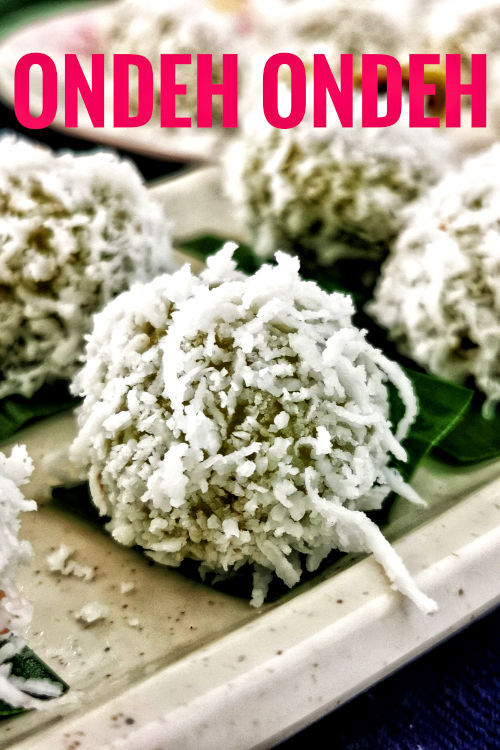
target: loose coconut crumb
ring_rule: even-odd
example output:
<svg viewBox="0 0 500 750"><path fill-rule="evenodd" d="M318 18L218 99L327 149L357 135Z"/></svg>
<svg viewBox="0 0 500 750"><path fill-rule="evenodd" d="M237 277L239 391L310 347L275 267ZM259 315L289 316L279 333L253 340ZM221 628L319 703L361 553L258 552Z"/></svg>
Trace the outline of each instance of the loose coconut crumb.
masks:
<svg viewBox="0 0 500 750"><path fill-rule="evenodd" d="M120 583L120 590L121 594L125 595L131 593L135 588L135 584L132 582L125 582L125 581Z"/></svg>
<svg viewBox="0 0 500 750"><path fill-rule="evenodd" d="M106 618L110 609L105 605L96 601L86 603L74 616L74 618L85 626L88 626Z"/></svg>
<svg viewBox="0 0 500 750"><path fill-rule="evenodd" d="M362 511L377 509L393 489L412 501L422 502L390 464L391 458L407 459L401 443L415 417L418 407L410 383L400 368L367 342L364 333L352 324L353 305L348 296L323 292L315 283L300 279L298 260L277 252L277 267L264 266L251 278L236 271L230 242L207 263L201 277L195 277L188 266L124 293L97 316L88 342L85 365L74 381L74 391L85 398L78 415L79 433L71 448L73 459L89 473L91 493L98 509L112 518L107 527L116 541L126 545L140 545L155 561L176 567L187 557L201 562L201 572L209 570L224 576L248 563L255 569L252 605L263 603L272 573L291 587L299 581L304 567L314 571L333 548L353 552L373 552L393 583L428 613L437 607L417 587L381 531ZM389 418L388 382L395 384L405 405L405 416L394 431Z"/></svg>
<svg viewBox="0 0 500 750"><path fill-rule="evenodd" d="M465 162L461 170L448 176L409 210L407 227L398 241L395 254L384 267L370 311L380 324L386 327L400 350L437 375L463 384L471 376L486 395L485 413L490 413L500 400L500 186L498 178L500 167L500 146L496 145Z"/></svg>
<svg viewBox="0 0 500 750"><path fill-rule="evenodd" d="M100 152L75 155L69 153L55 154L48 149L11 136L5 136L0 139L0 310L2 322L0 329L0 398L15 393L31 396L44 382L70 378L79 361L93 313L136 280L145 280L172 267L170 244L170 226L163 214L162 208L153 201L134 166L110 153Z"/></svg>
<svg viewBox="0 0 500 750"><path fill-rule="evenodd" d="M354 126L343 129L333 113L326 128L314 127L311 109L297 127L286 129L274 128L265 123L259 112L245 119L241 137L228 151L225 161L226 189L252 234L253 248L264 258L272 257L276 248L299 253L306 262L328 266L337 258L362 256L378 260L387 253L403 225L402 209L441 177L450 160L450 145L434 131L408 128L408 108L406 103L399 123L389 128L367 128L361 126L362 102L360 94L354 93ZM288 86L284 85L280 89L285 99L289 100Z"/></svg>
<svg viewBox="0 0 500 750"><path fill-rule="evenodd" d="M74 549L63 544L50 554L46 556L46 560L48 568L51 572L60 573L66 576L72 575L87 581L92 581L95 577L95 570L90 566L71 559L75 553Z"/></svg>

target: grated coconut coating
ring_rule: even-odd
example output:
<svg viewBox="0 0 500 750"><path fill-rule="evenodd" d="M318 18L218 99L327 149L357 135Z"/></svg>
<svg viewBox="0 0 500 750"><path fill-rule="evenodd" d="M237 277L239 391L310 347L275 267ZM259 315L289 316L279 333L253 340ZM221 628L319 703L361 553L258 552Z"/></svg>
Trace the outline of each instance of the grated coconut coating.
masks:
<svg viewBox="0 0 500 750"><path fill-rule="evenodd" d="M476 53L488 55L488 74L490 64L494 64L495 73L498 66L499 56L498 40L500 32L500 3L496 0L482 0L472 5L468 3L458 4L449 0L435 5L425 20L424 27L424 41L429 49L440 51L441 55L448 54L462 54L462 80L466 82L470 81L471 64L470 55ZM470 100L466 97L463 102L462 106L469 105ZM495 95L493 90L488 93Z"/></svg>
<svg viewBox="0 0 500 750"><path fill-rule="evenodd" d="M464 141L464 145L468 151L477 150L477 144L481 144L481 139L489 138L489 142L497 138L500 131L500 2L496 0L480 0L474 3L463 2L458 4L453 0L447 0L434 5L420 29L424 51L434 52L439 51L441 55L442 66L445 66L445 54L461 54L461 80L467 84L471 79L471 54L484 54L487 58L487 129L477 128L470 129L470 112L471 100L468 95L461 98L462 117L460 129L448 131L448 137L466 135L470 142Z"/></svg>
<svg viewBox="0 0 500 750"><path fill-rule="evenodd" d="M374 553L396 588L408 595L426 612L436 607L415 585L396 553L363 511L379 508L392 489L414 502L422 502L389 464L392 455L406 459L401 443L418 409L411 386L400 368L366 342L364 333L351 324L352 302L347 296L326 293L298 276L298 260L277 252L277 267L264 266L251 278L236 271L230 242L210 260L200 278L192 275L188 266L143 285L137 285L109 304L97 317L88 342L85 365L74 381L74 391L85 398L78 415L79 433L71 448L72 459L89 474L91 493L98 509L112 518L107 528L120 544L142 546L155 561L177 567L185 557L200 561L201 570L227 574L247 563L254 567L253 605L262 605L273 572L290 587L299 581L302 571L301 552L307 569L313 571L332 549ZM387 381L397 385L407 412L394 434L389 419Z"/></svg>
<svg viewBox="0 0 500 750"><path fill-rule="evenodd" d="M398 125L388 128L361 128L361 95L354 92L354 128L341 128L334 110L330 114L327 128L314 128L310 111L297 127L286 129L271 128L259 114L245 121L242 137L229 149L225 163L226 188L251 232L254 250L264 258L272 257L275 247L299 254L305 260L327 266L340 257L362 256L376 260L386 254L402 226L402 209L441 177L449 161L450 147L438 134L423 129L409 129L405 107Z"/></svg>
<svg viewBox="0 0 500 750"><path fill-rule="evenodd" d="M500 144L495 146L467 160L458 173L451 173L409 210L408 225L398 241L394 255L384 267L370 311L381 325L388 329L390 338L395 341L399 349L431 372L462 384L472 375L478 388L487 395L485 413L491 411L500 399L500 281Z"/></svg>
<svg viewBox="0 0 500 750"><path fill-rule="evenodd" d="M261 25L263 34L267 31L269 54L284 51L293 51L305 61L315 51L324 52L334 67L340 54L352 54L355 68L360 67L362 54L384 53L399 56L405 48L406 12L407 0L402 0L397 9L391 8L389 13L384 5L363 0L357 2L355 7L346 0L247 0L257 23ZM324 46L321 50L314 49L317 44Z"/></svg>
<svg viewBox="0 0 500 750"><path fill-rule="evenodd" d="M31 695L55 697L61 694L61 687L47 680L34 678L24 679L11 675L11 665L9 660L25 647L24 633L31 620L32 608L17 588L15 580L19 566L28 563L33 551L28 542L18 538L20 527L19 513L36 510L36 502L26 499L19 488L27 483L33 470L33 464L24 446L13 446L10 457L0 453L0 700L15 708L42 708L45 704Z"/></svg>
<svg viewBox="0 0 500 750"><path fill-rule="evenodd" d="M133 165L108 153L98 152L85 155L55 154L47 149L10 136L0 138L0 339L0 399L15 392L30 397L44 382L71 377L80 358L85 334L91 328L91 315L135 280L146 280L159 272L171 269L170 228L159 205L153 202Z"/></svg>
<svg viewBox="0 0 500 750"><path fill-rule="evenodd" d="M15 578L18 568L31 558L31 547L28 542L19 540L20 521L18 516L22 512L36 510L36 502L26 499L19 488L27 483L33 470L33 464L24 446L15 446L9 458L0 452L0 591L0 633L7 631L12 635L19 635L23 633L31 618L31 607L20 595L15 585Z"/></svg>

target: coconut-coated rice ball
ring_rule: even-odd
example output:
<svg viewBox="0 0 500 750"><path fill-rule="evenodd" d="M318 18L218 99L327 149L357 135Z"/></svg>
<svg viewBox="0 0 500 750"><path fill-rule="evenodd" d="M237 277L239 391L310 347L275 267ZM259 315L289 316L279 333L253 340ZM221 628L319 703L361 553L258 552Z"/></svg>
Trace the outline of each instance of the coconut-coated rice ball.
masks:
<svg viewBox="0 0 500 750"><path fill-rule="evenodd" d="M432 4L428 13L424 12L417 27L421 38L420 46L423 51L434 52L439 51L443 67L446 54L461 54L461 80L466 83L471 81L471 54L486 54L487 62L487 128L472 128L470 124L470 115L471 99L468 95L461 98L462 115L460 128L451 128L446 130L446 137L454 140L463 153L477 152L479 148L489 145L498 138L500 131L500 4L497 0L479 0L473 3L464 2L458 3L454 0L443 0Z"/></svg>
<svg viewBox="0 0 500 750"><path fill-rule="evenodd" d="M36 503L25 498L20 487L27 483L33 470L33 464L24 446L15 446L9 457L0 452L0 642L3 634L18 635L23 634L31 616L31 608L20 594L15 584L15 578L19 567L31 558L31 547L28 542L18 539L20 524L19 513L36 510Z"/></svg>
<svg viewBox="0 0 500 750"><path fill-rule="evenodd" d="M263 38L267 39L271 54L280 51L296 51L303 59L308 57L308 51L314 51L315 44L326 45L324 51L332 61L341 54L352 54L355 67L360 66L362 54L383 53L397 56L407 49L407 0L402 0L397 7L388 8L382 3L375 3L371 0L359 0L355 6L347 0L248 0L249 11Z"/></svg>
<svg viewBox="0 0 500 750"><path fill-rule="evenodd" d="M0 141L0 365L0 398L15 393L30 397L44 382L72 376L82 351L84 336L90 328L92 314L135 280L145 280L160 272L171 269L170 225L159 206L150 197L135 167L109 153L99 152L83 155L55 154L46 148L5 135Z"/></svg>
<svg viewBox="0 0 500 750"><path fill-rule="evenodd" d="M500 3L496 0L481 0L475 4L464 3L457 7L456 3L447 2L436 5L428 20L428 29L429 44L439 44L434 49L439 49L441 53L461 54L464 68L464 81L470 80L466 77L471 71L470 55L475 53L486 54L493 57L499 57L498 41L500 30Z"/></svg>
<svg viewBox="0 0 500 750"><path fill-rule="evenodd" d="M21 488L28 482L33 470L33 464L24 445L16 445L12 449L9 457L0 452L0 700L15 708L43 709L47 704L35 696L50 698L58 697L62 691L60 684L54 683L49 680L32 677L22 679L13 675L11 659L25 648L25 634L32 617L32 607L16 585L17 570L29 561L32 555L31 545L25 540L19 539L21 513L35 511L37 506L33 500L26 499Z"/></svg>
<svg viewBox="0 0 500 750"><path fill-rule="evenodd" d="M408 226L399 239L394 254L385 265L370 310L379 323L385 327L401 351L432 372L445 378L462 383L472 376L478 388L486 394L486 413L500 400L500 145L495 145L482 153L467 160L458 172L451 173L409 210Z"/></svg>
<svg viewBox="0 0 500 750"><path fill-rule="evenodd" d="M176 116L181 117L191 116L195 127L197 112L197 76L196 55L201 54L212 54L212 77L215 84L223 83L222 53L239 53L243 58L245 30L239 14L219 11L214 3L209 0L131 0L121 0L110 5L110 12L103 30L103 47L115 54L138 54L146 57L157 71L153 81L155 108L154 113L159 118L161 95L160 54L191 54L191 64L179 64L176 70L176 83L186 85L186 93L176 99ZM214 96L213 101L214 126L222 126L222 96ZM137 86L133 90L137 95Z"/></svg>
<svg viewBox="0 0 500 750"><path fill-rule="evenodd" d="M89 473L91 493L98 509L112 518L107 528L120 544L142 546L156 561L177 567L185 557L200 561L202 570L225 574L249 563L254 569L253 605L262 604L273 572L290 587L300 580L303 564L313 571L332 549L374 552L394 585L429 612L435 605L418 590L389 543L363 511L379 508L392 489L417 502L421 501L390 464L391 456L406 459L401 443L418 409L410 383L399 367L385 358L351 322L352 302L348 296L323 292L314 283L300 280L297 260L278 252L277 267L264 266L249 278L236 271L232 255L234 247L229 244L213 257L199 279L187 267L133 288L113 301L96 317L83 368L74 381L74 391L85 398L78 415L79 433L71 449L72 459ZM390 421L387 382L395 383L406 406L406 415L394 432Z"/></svg>
<svg viewBox="0 0 500 750"><path fill-rule="evenodd" d="M27 541L19 539L20 524L19 513L36 510L36 503L25 498L20 488L27 483L33 470L33 464L24 446L13 446L10 457L0 453L0 700L13 707L22 708L39 708L44 704L29 694L33 693L37 695L55 696L60 694L61 688L44 680L34 679L20 680L12 675L10 659L22 650L25 645L24 635L32 615L32 607L19 590L15 580L19 567L30 559L32 552L31 546Z"/></svg>
<svg viewBox="0 0 500 750"><path fill-rule="evenodd" d="M232 198L251 234L254 250L264 258L271 257L276 247L299 254L305 261L326 266L338 258L361 256L375 260L385 255L402 227L402 209L442 176L450 157L450 146L437 134L428 130L408 128L407 110L403 112L399 123L389 128L367 128L361 126L361 95L354 92L354 128L342 128L332 111L327 128L314 127L310 110L300 125L287 129L278 129L267 125L259 114L245 121L242 137L228 152L225 162L225 177L228 195Z"/></svg>

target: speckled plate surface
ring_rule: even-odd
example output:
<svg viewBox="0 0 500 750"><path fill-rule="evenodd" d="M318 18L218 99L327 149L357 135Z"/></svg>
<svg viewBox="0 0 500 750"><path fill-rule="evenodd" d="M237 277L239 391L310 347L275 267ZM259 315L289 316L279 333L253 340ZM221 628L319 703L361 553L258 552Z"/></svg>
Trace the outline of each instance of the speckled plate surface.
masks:
<svg viewBox="0 0 500 750"><path fill-rule="evenodd" d="M438 601L439 612L426 617L390 587L374 559L345 557L312 580L256 611L243 599L223 594L170 570L148 564L147 559L135 551L119 547L91 523L46 500L48 487L68 471L63 462L49 457L67 445L74 431L73 416L66 414L27 429L10 442L26 442L38 469L27 491L40 502L39 512L25 515L22 534L34 544L35 556L30 568L22 572L21 585L36 607L29 643L71 686L67 706L24 715L0 724L0 747L16 750L187 750L207 749L242 750L269 747L369 686L491 608L500 599L500 461L458 471L428 458L417 471L412 484L430 504L426 510L395 501L386 532L423 590ZM210 167L154 187L176 222L178 239L209 231L245 237L221 193L219 171ZM95 580L88 582L48 572L45 556L62 542L75 548L77 561L95 566ZM75 612L92 600L108 605L106 618L86 628L74 618ZM132 591L121 594L121 582L134 583ZM189 207L196 202L196 219L191 217Z"/></svg>

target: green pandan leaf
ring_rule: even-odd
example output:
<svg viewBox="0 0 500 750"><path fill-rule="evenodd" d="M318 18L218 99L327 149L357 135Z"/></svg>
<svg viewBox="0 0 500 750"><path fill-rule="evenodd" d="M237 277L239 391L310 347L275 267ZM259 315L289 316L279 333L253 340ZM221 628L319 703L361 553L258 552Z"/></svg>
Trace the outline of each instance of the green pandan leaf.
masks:
<svg viewBox="0 0 500 750"><path fill-rule="evenodd" d="M418 464L434 447L440 446L449 434L463 419L472 401L473 393L470 389L460 387L437 378L405 368L405 372L412 382L419 404L419 411L416 419L404 443L408 458L407 462L397 462L397 467L403 477L408 478L412 475ZM391 389L392 419L398 419L402 413L402 405L396 393L395 389Z"/></svg>
<svg viewBox="0 0 500 750"><path fill-rule="evenodd" d="M12 658L9 662L12 666L12 674L23 679L43 679L48 680L61 687L62 694L68 691L69 686L54 673L45 663L41 661L29 647L24 647L21 651ZM0 699L0 721L25 712L26 709L12 707Z"/></svg>
<svg viewBox="0 0 500 750"><path fill-rule="evenodd" d="M218 251L228 239L212 235L203 235L180 243L175 243L178 249L203 261ZM264 261L256 256L250 247L239 243L234 255L239 270L249 274L253 273L262 265Z"/></svg>
<svg viewBox="0 0 500 750"><path fill-rule="evenodd" d="M482 413L482 406L484 402L484 396L476 392L463 420L459 422L455 429L449 432L439 446L438 454L440 459L455 463L464 465L477 463L481 461L490 460L500 456L500 409L497 408L495 415L491 418L484 417Z"/></svg>
<svg viewBox="0 0 500 750"><path fill-rule="evenodd" d="M44 386L29 399L19 395L14 395L0 400L0 442L4 442L22 428L38 420L72 408L77 404L78 400L70 396L67 382L60 381L51 385Z"/></svg>

